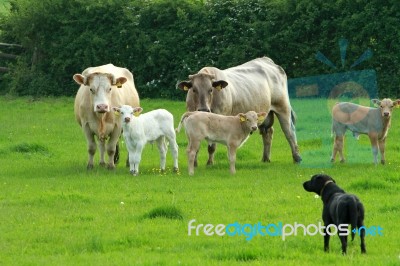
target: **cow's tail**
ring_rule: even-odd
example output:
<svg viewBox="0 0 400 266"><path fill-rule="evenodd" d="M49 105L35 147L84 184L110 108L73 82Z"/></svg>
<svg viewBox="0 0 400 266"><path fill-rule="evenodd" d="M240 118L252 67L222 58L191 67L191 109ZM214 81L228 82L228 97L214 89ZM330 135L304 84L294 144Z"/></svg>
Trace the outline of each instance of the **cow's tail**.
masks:
<svg viewBox="0 0 400 266"><path fill-rule="evenodd" d="M188 117L194 113L192 112L187 112L183 114L178 125L178 127L174 130L178 133L180 132L181 128L184 123L184 120Z"/></svg>

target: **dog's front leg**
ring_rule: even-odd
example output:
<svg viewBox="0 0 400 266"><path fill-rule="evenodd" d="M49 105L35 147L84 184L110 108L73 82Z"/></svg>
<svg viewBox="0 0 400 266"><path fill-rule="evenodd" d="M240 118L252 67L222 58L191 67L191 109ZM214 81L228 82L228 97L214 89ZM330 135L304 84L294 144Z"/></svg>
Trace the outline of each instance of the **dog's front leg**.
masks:
<svg viewBox="0 0 400 266"><path fill-rule="evenodd" d="M330 237L327 227L327 225L330 225L328 224L325 224L325 228L324 243L324 250L325 252L329 252L329 243Z"/></svg>

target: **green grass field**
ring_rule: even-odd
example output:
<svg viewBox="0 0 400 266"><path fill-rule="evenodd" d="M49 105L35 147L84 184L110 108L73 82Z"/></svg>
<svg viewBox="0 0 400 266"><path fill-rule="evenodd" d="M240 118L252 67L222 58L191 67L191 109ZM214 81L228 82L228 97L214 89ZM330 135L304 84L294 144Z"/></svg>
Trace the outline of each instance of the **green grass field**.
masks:
<svg viewBox="0 0 400 266"><path fill-rule="evenodd" d="M400 210L400 155L400 110L395 109L387 143L387 165L372 165L372 156L368 138L362 135L358 142L349 135L346 140L347 164L329 164L332 142L330 130L329 105L325 100L291 100L298 117L297 134L303 161L301 165L293 165L289 147L277 123L275 127L271 163L261 163L262 141L257 132L237 153L236 175L230 175L225 146L218 145L215 166L206 167L206 146L201 148L198 166L193 177L187 175L186 137L183 131L178 135L180 174L171 172L172 159L169 153L167 159L169 169L165 174L158 171L158 152L156 146L148 145L143 152L140 176L132 177L124 163L127 153L125 147L121 151L121 161L114 172L97 166L91 171L86 170L87 156L85 139L73 116L73 98L64 98L33 101L27 98L11 98L1 97L0 102L0 238L0 265L287 265L400 265L400 252L398 223ZM342 256L339 238L332 236L330 253L323 252L323 236L290 236L284 241L278 236L256 236L248 242L245 236L224 236L188 235L188 222L195 218L195 224L211 224L250 223L317 224L321 222L322 201L304 190L301 184L314 174L322 172L330 174L345 191L358 195L366 209L366 226L382 226L384 236L366 236L367 254L361 256L359 237L349 244L347 256ZM175 125L185 109L184 102L142 99L143 112L164 107L175 115Z"/></svg>

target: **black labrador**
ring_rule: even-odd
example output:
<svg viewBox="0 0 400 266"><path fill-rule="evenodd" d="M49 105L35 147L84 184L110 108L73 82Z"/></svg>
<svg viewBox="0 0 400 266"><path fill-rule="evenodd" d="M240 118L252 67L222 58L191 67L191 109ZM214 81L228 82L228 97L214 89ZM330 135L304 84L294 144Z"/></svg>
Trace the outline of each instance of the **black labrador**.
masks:
<svg viewBox="0 0 400 266"><path fill-rule="evenodd" d="M303 183L304 189L309 192L314 192L320 196L323 202L323 209L322 216L325 228L324 243L324 250L329 252L329 240L330 236L327 232L328 225L333 224L337 226L341 224L351 224L352 240L354 240L355 233L352 230L364 226L364 209L363 205L355 195L345 193L345 191L336 185L335 180L329 176L324 174L317 174L312 176L311 180ZM342 246L342 253L346 255L347 245L347 235L343 236L339 236ZM361 248L361 253L366 253L365 243L364 239L365 235L365 230L360 230Z"/></svg>

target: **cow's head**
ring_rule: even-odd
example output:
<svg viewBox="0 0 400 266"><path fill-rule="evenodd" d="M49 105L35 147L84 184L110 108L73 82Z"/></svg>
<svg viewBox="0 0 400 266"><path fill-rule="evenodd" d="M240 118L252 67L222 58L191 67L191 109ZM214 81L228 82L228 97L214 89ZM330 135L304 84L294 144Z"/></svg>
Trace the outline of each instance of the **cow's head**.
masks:
<svg viewBox="0 0 400 266"><path fill-rule="evenodd" d="M130 123L134 116L139 116L139 114L144 110L140 107L132 107L128 105L123 105L120 107L114 107L112 108L116 115L121 117L121 121L124 123Z"/></svg>
<svg viewBox="0 0 400 266"><path fill-rule="evenodd" d="M256 131L258 127L265 119L268 113L264 112L257 113L253 111L250 111L246 113L245 114L241 113L238 114L238 116L242 125L243 126L248 129L252 132Z"/></svg>
<svg viewBox="0 0 400 266"><path fill-rule="evenodd" d="M215 76L211 74L203 73L197 73L199 74L189 75L189 80L178 83L178 88L188 93L186 102L188 111L199 111L212 112L212 106L215 100L216 94L228 85L227 81L221 80L215 80Z"/></svg>
<svg viewBox="0 0 400 266"><path fill-rule="evenodd" d="M108 73L93 73L87 76L79 74L74 74L73 78L78 84L83 85L89 87L86 89L90 90L91 99L94 106L94 112L103 113L110 111L110 107L112 91L115 89L121 88L122 86L127 80L125 77L121 77L117 78L112 74Z"/></svg>
<svg viewBox="0 0 400 266"><path fill-rule="evenodd" d="M386 118L390 118L393 109L396 105L398 107L400 104L400 99L393 101L390 99L386 98L381 101L377 99L372 99L371 102L376 106L380 108L382 117Z"/></svg>

